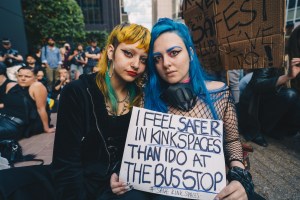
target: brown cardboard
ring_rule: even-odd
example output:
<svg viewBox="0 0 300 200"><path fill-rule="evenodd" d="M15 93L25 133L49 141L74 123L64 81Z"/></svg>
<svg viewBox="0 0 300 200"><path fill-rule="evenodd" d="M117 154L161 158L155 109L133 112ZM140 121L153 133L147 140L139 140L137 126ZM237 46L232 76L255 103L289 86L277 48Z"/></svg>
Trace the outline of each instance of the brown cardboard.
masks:
<svg viewBox="0 0 300 200"><path fill-rule="evenodd" d="M207 70L218 71L225 69L239 69L262 68L270 66L279 67L283 67L284 53L284 30L285 8L285 0L184 0L182 6L183 15L185 22L191 30L197 53L202 64Z"/></svg>

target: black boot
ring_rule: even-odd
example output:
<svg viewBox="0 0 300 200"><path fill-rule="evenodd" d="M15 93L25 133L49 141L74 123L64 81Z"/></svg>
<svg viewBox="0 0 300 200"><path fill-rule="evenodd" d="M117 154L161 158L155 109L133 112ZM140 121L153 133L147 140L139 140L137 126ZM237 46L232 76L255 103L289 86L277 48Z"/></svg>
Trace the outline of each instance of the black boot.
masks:
<svg viewBox="0 0 300 200"><path fill-rule="evenodd" d="M252 138L252 142L253 142L261 146L266 147L268 146L268 142L266 140L263 135L260 134L258 135L253 139Z"/></svg>

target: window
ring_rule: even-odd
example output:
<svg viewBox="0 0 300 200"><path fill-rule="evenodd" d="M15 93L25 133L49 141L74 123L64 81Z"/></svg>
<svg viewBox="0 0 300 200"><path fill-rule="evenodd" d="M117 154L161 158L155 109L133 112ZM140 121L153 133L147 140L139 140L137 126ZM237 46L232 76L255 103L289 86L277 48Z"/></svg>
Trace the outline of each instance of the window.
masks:
<svg viewBox="0 0 300 200"><path fill-rule="evenodd" d="M81 8L84 16L85 23L88 24L99 24L103 23L102 6L102 0L77 0L77 1Z"/></svg>
<svg viewBox="0 0 300 200"><path fill-rule="evenodd" d="M295 6L296 0L289 0L288 2L288 6L289 10L290 8L294 8Z"/></svg>

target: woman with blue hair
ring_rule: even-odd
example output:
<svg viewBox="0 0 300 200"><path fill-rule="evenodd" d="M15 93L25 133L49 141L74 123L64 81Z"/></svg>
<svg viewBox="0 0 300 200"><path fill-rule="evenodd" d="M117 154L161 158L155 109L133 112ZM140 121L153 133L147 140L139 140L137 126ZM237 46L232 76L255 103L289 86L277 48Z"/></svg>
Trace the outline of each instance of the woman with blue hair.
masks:
<svg viewBox="0 0 300 200"><path fill-rule="evenodd" d="M224 123L224 150L226 163L229 169L227 177L229 184L217 195L215 199L250 199L254 191L251 174L244 169L242 149L237 124L236 112L233 98L227 86L223 82L210 81L205 74L198 60L190 33L186 25L180 22L176 22L167 18L162 18L154 26L152 30L148 58L148 79L145 90L145 95L144 100L145 108L161 112L198 118L222 120Z"/></svg>

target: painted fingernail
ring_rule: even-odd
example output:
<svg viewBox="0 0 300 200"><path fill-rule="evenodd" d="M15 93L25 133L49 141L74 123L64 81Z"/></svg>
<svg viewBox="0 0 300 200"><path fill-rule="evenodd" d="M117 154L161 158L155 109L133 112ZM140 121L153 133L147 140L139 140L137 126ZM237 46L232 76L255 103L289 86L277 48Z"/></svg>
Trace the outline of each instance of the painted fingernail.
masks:
<svg viewBox="0 0 300 200"><path fill-rule="evenodd" d="M132 188L134 187L130 184L131 185L128 185L124 188L127 190L131 188Z"/></svg>
<svg viewBox="0 0 300 200"><path fill-rule="evenodd" d="M123 183L122 186L127 186L131 184L129 183L128 181L127 183Z"/></svg>
<svg viewBox="0 0 300 200"><path fill-rule="evenodd" d="M219 198L217 197L215 198L213 199L215 200L219 200Z"/></svg>
<svg viewBox="0 0 300 200"><path fill-rule="evenodd" d="M129 191L135 188L131 185L128 185L130 186L126 186L128 187L127 191Z"/></svg>

